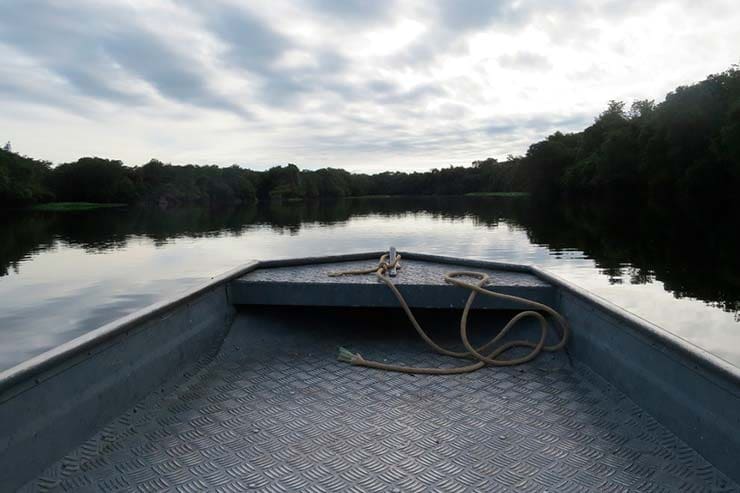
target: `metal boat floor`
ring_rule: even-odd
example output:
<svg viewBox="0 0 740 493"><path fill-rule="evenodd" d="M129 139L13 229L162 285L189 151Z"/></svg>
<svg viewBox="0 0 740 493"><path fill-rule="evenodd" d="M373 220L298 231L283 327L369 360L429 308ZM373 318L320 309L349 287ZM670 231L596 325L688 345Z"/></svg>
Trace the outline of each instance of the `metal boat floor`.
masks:
<svg viewBox="0 0 740 493"><path fill-rule="evenodd" d="M547 354L525 367L487 368L472 374L453 376L414 376L354 367L335 360L337 346L343 345L368 357L410 364L460 364L456 361L429 353L398 312L340 311L274 308L252 308L239 314L217 357L188 372L179 383L150 396L25 488L67 491L178 491L349 492L636 491L740 491L733 483L626 397L582 366L572 366L565 353ZM420 314L422 324L453 322L436 313ZM433 333L440 340L455 340L454 329Z"/></svg>

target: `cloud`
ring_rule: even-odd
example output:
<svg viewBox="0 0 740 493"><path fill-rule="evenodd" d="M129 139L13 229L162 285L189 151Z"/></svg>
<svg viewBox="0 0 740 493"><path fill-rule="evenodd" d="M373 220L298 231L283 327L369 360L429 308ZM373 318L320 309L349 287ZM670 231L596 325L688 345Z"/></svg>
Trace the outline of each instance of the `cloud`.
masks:
<svg viewBox="0 0 740 493"><path fill-rule="evenodd" d="M443 0L437 3L438 11L437 21L447 30L462 33L472 30L485 28L494 22L519 25L531 12L525 3L496 0Z"/></svg>
<svg viewBox="0 0 740 493"><path fill-rule="evenodd" d="M188 4L200 18L207 31L226 44L226 55L229 62L235 66L257 73L268 71L271 64L285 51L291 47L291 43L288 39L272 29L248 10L239 6L216 1L210 2L199 2L195 1Z"/></svg>
<svg viewBox="0 0 740 493"><path fill-rule="evenodd" d="M309 0L306 6L314 8L323 14L339 18L345 21L349 20L354 22L365 23L387 19L391 17L396 4L395 0L375 0L371 1L361 0Z"/></svg>
<svg viewBox="0 0 740 493"><path fill-rule="evenodd" d="M23 153L59 162L93 154L118 158L135 165L155 156L167 161L266 166L290 161L314 167L331 165L352 169L427 168L526 151L527 145L555 130L572 131L585 127L610 99L661 98L667 90L724 69L738 60L735 46L740 45L740 14L731 0L709 0L700 6L687 0L619 3L614 0L271 0L244 2L237 0L150 0L142 3L123 0L11 0L4 3L0 18L0 108L1 137Z"/></svg>
<svg viewBox="0 0 740 493"><path fill-rule="evenodd" d="M31 0L4 5L0 27L0 42L33 59L64 81L77 93L90 97L127 105L150 103L146 89L130 83L131 79L144 82L163 97L202 107L227 110L246 116L245 109L213 91L203 70L199 70L198 61L143 25L136 11L122 6L110 6L71 1L62 3Z"/></svg>
<svg viewBox="0 0 740 493"><path fill-rule="evenodd" d="M551 62L545 56L535 53L523 51L519 51L518 53L503 55L498 58L499 63L502 67L511 69L540 71L552 68Z"/></svg>
<svg viewBox="0 0 740 493"><path fill-rule="evenodd" d="M273 106L289 106L305 95L320 90L323 85L330 85L333 77L347 66L346 60L338 52L303 46L276 30L252 11L240 5L215 1L209 3L189 2L188 7L198 14L207 33L223 44L221 63L244 73L244 77L256 84L261 103ZM352 9L351 5L341 7L322 2L327 7L341 11ZM301 60L301 54L307 63L294 64L296 59ZM294 62L284 62L292 53Z"/></svg>

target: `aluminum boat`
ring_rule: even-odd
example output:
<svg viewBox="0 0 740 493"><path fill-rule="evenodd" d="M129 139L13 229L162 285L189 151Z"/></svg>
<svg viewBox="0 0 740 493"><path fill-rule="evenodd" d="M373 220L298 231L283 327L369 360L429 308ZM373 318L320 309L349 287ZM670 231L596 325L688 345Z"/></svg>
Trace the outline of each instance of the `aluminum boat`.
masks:
<svg viewBox="0 0 740 493"><path fill-rule="evenodd" d="M571 333L564 347L515 366L486 365L474 372L450 375L401 373L349 364L336 358L338 347L369 360L408 367L455 368L461 360L433 352L418 335L393 292L373 274L334 276L330 273L373 268L383 252L316 258L252 262L190 291L127 316L0 373L0 491L262 491L266 492L579 491L740 491L740 372L736 367L590 293L536 267L402 252L400 270L389 278L429 337L445 347L460 347L460 317L471 291L445 281L446 272L471 271L487 275L484 288L509 297L478 296L469 308L468 333L475 344L488 340L525 306L516 300L522 297L558 311L567 322ZM526 317L511 330L511 337L538 339L537 317Z"/></svg>

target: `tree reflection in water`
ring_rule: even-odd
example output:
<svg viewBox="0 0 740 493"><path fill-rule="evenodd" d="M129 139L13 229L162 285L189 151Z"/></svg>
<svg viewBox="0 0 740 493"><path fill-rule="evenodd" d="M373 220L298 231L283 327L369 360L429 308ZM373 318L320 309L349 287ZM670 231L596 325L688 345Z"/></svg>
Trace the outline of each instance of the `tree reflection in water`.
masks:
<svg viewBox="0 0 740 493"><path fill-rule="evenodd" d="M471 219L478 225L495 227L502 223L524 229L531 243L544 246L554 253L577 250L594 259L597 267L614 283L641 284L658 280L675 296L696 298L731 312L740 312L740 233L736 225L737 214L734 210L694 208L682 210L664 205L638 206L628 200L621 203L607 202L562 202L555 204L539 204L526 198L466 197L401 197L377 199L351 199L303 203L277 202L247 207L214 209L202 208L182 208L167 210L147 208L115 209L66 213L8 211L2 214L3 231L0 237L0 277L20 268L19 262L61 244L94 253L125 248L132 239L147 238L159 247L173 239L185 237L196 238L245 235L251 228L268 226L276 233L294 235L307 225L322 226L341 224L358 217L377 216L388 220L422 214L435 219Z"/></svg>

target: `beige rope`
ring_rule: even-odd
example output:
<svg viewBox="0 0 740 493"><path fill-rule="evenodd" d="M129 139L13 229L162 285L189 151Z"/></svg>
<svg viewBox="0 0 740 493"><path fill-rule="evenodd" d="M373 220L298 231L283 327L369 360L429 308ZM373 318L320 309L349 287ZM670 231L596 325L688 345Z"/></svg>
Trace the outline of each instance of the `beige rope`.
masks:
<svg viewBox="0 0 740 493"><path fill-rule="evenodd" d="M477 370L487 365L496 366L512 366L530 361L543 351L556 351L564 347L569 337L569 324L558 312L546 305L521 297L494 292L483 287L489 279L488 275L480 272L464 271L448 272L444 278L445 282L467 289L471 291L463 310L460 322L460 337L467 351L462 352L449 350L439 345L428 336L416 319L407 303L397 288L385 274L394 267L400 268L401 255L397 255L393 263L388 262L389 257L386 253L380 259L377 266L373 268L329 273L331 277L350 275L364 275L372 273L392 291L413 326L422 339L438 353L452 357L478 360L476 362L465 366L450 368L407 367L402 365L388 364L365 359L358 353L353 353L343 348L339 348L338 360L356 365L390 371L418 374L437 374L444 375L466 373ZM514 316L495 337L482 346L475 348L468 339L467 327L468 315L477 294L499 299L517 302L533 309L523 311ZM541 331L539 339L535 342L525 339L509 341L491 350L520 320L527 317L532 317L538 320ZM560 328L559 339L557 343L550 345L545 344L549 323L545 317L535 309L549 314ZM502 359L498 357L515 347L523 347L532 349L525 356L509 359ZM478 283L473 284L460 280L461 277L472 277L478 279Z"/></svg>

